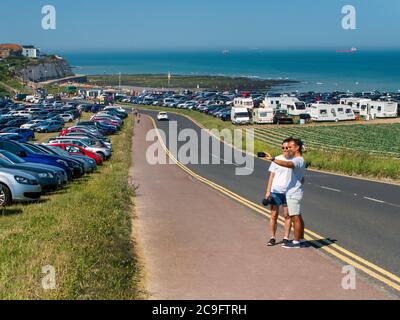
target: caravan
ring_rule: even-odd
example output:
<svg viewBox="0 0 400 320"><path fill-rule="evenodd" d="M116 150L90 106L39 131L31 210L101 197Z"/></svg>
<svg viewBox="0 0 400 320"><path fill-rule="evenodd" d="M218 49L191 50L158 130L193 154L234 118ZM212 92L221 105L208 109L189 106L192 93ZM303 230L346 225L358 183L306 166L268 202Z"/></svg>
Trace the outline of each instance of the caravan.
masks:
<svg viewBox="0 0 400 320"><path fill-rule="evenodd" d="M253 98L249 98L239 97L234 99L233 106L237 108L242 108L253 109L254 107L254 102Z"/></svg>
<svg viewBox="0 0 400 320"><path fill-rule="evenodd" d="M367 105L367 103L371 102L373 100L364 98L357 98L351 97L349 98L344 98L340 99L340 104L350 106L352 107L353 112L358 113L360 113L360 110Z"/></svg>
<svg viewBox="0 0 400 320"><path fill-rule="evenodd" d="M365 105L361 105L360 115L366 117L367 120L371 119L380 118L393 118L397 117L397 103L392 101L371 101Z"/></svg>
<svg viewBox="0 0 400 320"><path fill-rule="evenodd" d="M320 122L323 121L333 121L337 122L347 120L355 120L355 115L351 107L339 104L315 103L308 108L307 113L309 113L311 117L311 120Z"/></svg>
<svg viewBox="0 0 400 320"><path fill-rule="evenodd" d="M256 124L270 124L274 123L274 116L275 112L274 109L270 108L254 108L252 114L252 122Z"/></svg>
<svg viewBox="0 0 400 320"><path fill-rule="evenodd" d="M290 97L286 95L284 95L280 97L266 97L264 100L264 107L267 108L279 109L286 110L288 114L288 115L297 116L307 113L305 103L299 100L298 98L294 97Z"/></svg>

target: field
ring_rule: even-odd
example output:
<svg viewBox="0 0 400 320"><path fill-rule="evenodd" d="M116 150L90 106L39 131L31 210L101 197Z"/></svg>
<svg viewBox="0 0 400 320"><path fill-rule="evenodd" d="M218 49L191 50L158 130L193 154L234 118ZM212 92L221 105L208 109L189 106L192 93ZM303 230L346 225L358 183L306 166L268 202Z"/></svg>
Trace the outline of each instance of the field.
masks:
<svg viewBox="0 0 400 320"><path fill-rule="evenodd" d="M111 137L113 144L113 157L94 173L73 182L63 189L50 195L45 195L39 203L15 205L1 210L0 221L0 295L0 299L134 299L141 298L142 294L139 288L141 269L137 260L134 244L131 234L132 210L134 191L128 180L128 172L131 162L132 120L127 118L124 127L119 134ZM48 265L53 266L55 270L56 286L54 290L44 290L42 286L44 275L42 268ZM46 140L48 135L38 135L38 141Z"/></svg>
<svg viewBox="0 0 400 320"><path fill-rule="evenodd" d="M308 150L322 150L358 151L380 156L386 156L400 158L400 123L392 124L353 125L341 126L308 126L306 127L296 126L273 128L255 128L255 137L260 140L275 145L279 145L283 139L292 136L303 140Z"/></svg>

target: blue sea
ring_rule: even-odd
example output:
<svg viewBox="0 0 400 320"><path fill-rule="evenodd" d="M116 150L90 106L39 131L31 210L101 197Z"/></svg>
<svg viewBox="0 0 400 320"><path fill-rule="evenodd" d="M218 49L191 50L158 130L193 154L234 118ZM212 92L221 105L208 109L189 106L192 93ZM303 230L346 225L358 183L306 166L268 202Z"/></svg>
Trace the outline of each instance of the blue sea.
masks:
<svg viewBox="0 0 400 320"><path fill-rule="evenodd" d="M268 79L287 79L301 81L298 84L276 88L276 91L306 91L311 90L321 92L334 91L338 90L355 92L376 90L385 91L400 91L400 51L385 51L359 50L353 53L338 53L334 50L318 51L273 51L254 50L250 51L232 51L228 53L220 51L200 52L77 52L66 52L62 54L74 68L74 72L80 74L142 74L167 74L169 73L183 75L210 75L241 76Z"/></svg>

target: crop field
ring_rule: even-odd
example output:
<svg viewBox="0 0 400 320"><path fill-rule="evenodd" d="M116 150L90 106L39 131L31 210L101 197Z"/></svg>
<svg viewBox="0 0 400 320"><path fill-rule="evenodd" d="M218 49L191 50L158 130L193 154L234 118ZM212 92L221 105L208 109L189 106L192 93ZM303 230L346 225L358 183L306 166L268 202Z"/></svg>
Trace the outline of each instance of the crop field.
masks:
<svg viewBox="0 0 400 320"><path fill-rule="evenodd" d="M312 150L354 150L364 152L378 156L386 156L400 158L400 124L396 123L394 124L358 125L338 126L287 127L256 129L254 134L257 139L272 145L280 145L281 141L287 137L292 136L303 140L307 149Z"/></svg>

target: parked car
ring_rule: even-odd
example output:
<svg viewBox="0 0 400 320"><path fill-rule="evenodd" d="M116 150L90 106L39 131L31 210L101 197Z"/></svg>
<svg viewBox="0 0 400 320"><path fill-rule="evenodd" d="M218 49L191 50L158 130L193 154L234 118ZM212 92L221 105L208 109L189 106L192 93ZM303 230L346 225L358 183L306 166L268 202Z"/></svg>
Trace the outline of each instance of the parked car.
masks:
<svg viewBox="0 0 400 320"><path fill-rule="evenodd" d="M49 146L54 146L66 151L71 154L78 155L83 155L92 159L95 160L97 165L102 165L103 161L102 157L95 153L73 144L67 143L59 143L57 144L49 144Z"/></svg>
<svg viewBox="0 0 400 320"><path fill-rule="evenodd" d="M24 142L28 141L28 139L24 136L17 133L0 133L0 139L11 140L11 141Z"/></svg>
<svg viewBox="0 0 400 320"><path fill-rule="evenodd" d="M2 130L2 132L11 133L15 133L23 136L27 139L25 140L33 140L35 139L35 135L34 131L29 129L15 128L6 128Z"/></svg>
<svg viewBox="0 0 400 320"><path fill-rule="evenodd" d="M63 125L56 121L46 121L41 123L36 127L34 129L35 131L45 133L58 131L62 129L63 127Z"/></svg>
<svg viewBox="0 0 400 320"><path fill-rule="evenodd" d="M20 170L0 168L0 183L1 187L0 192L0 206L7 206L15 202L23 202L32 201L40 199L42 191L41 187L37 178L32 175L27 173Z"/></svg>
<svg viewBox="0 0 400 320"><path fill-rule="evenodd" d="M3 168L7 169L11 169L20 170L29 174L35 176L41 186L42 191L46 191L55 190L63 184L61 178L57 175L55 170L48 169L44 168L38 168L30 166L25 163L21 164L14 164L5 156L0 152L0 170Z"/></svg>
<svg viewBox="0 0 400 320"><path fill-rule="evenodd" d="M0 140L0 149L8 151L14 154L28 162L51 165L58 167L62 169L66 172L68 179L72 178L73 173L68 164L64 159L60 157L56 157L40 154L33 151L29 148L22 144L17 142L4 140Z"/></svg>
<svg viewBox="0 0 400 320"><path fill-rule="evenodd" d="M62 184L66 184L68 182L68 178L66 172L62 169L58 167L50 165L39 163L28 162L12 153L4 150L0 150L1 157L2 157L7 160L11 163L15 165L18 164L22 164L30 167L31 168L36 168L42 170L49 170L54 171L56 176L61 180Z"/></svg>
<svg viewBox="0 0 400 320"><path fill-rule="evenodd" d="M65 139L61 138L57 138L49 140L49 144L55 144L70 143L76 145L93 152L97 154L102 157L103 160L108 160L111 156L111 150L108 148L103 147L91 146L91 142L86 139L81 139L70 137L72 138Z"/></svg>
<svg viewBox="0 0 400 320"><path fill-rule="evenodd" d="M73 154L71 154L64 150L60 148L48 145L47 145L43 147L45 147L50 150L54 153L63 156L70 156L73 158L83 161L85 174L86 173L92 173L96 170L97 166L96 162L95 160L83 155Z"/></svg>

